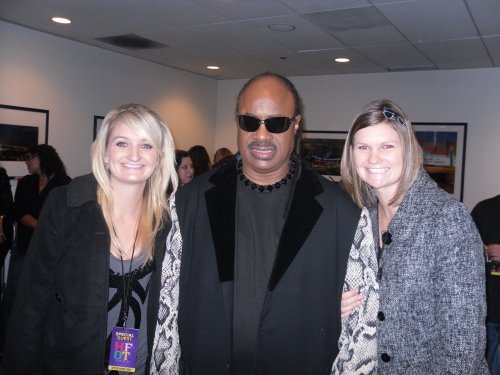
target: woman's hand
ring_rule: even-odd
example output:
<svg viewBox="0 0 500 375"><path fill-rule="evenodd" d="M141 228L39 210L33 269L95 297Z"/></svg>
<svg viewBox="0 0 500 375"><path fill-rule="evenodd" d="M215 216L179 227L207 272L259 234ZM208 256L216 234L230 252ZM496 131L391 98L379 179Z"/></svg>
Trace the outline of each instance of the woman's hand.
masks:
<svg viewBox="0 0 500 375"><path fill-rule="evenodd" d="M492 260L490 261L500 262L500 244L491 244L489 245L484 245L485 252L487 257L487 259Z"/></svg>
<svg viewBox="0 0 500 375"><path fill-rule="evenodd" d="M341 318L343 319L348 317L352 312L356 308L361 305L363 298L362 294L360 293L358 289L353 289L342 293L341 306Z"/></svg>

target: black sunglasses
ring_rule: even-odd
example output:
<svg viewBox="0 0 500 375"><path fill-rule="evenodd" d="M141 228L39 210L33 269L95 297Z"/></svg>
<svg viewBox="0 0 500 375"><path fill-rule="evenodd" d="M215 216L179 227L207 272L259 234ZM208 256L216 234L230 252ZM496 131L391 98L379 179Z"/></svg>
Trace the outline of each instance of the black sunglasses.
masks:
<svg viewBox="0 0 500 375"><path fill-rule="evenodd" d="M391 120L395 120L402 126L406 126L406 121L400 116L392 110L386 107L384 107L382 111L383 114L386 119Z"/></svg>
<svg viewBox="0 0 500 375"><path fill-rule="evenodd" d="M288 130L291 124L293 124L294 120L287 117L274 117L263 120L261 120L252 116L244 115L236 115L236 119L239 126L241 130L248 132L253 132L257 131L262 123L264 124L268 132L277 134L282 133Z"/></svg>

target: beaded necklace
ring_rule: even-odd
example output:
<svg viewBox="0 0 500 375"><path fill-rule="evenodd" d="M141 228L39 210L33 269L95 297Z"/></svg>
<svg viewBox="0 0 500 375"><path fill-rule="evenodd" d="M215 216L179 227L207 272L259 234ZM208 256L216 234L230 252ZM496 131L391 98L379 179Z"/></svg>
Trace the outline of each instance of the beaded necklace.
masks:
<svg viewBox="0 0 500 375"><path fill-rule="evenodd" d="M242 160L240 159L237 164L237 171L240 181L243 181L244 185L252 190L256 190L262 193L267 192L271 192L281 188L281 186L285 185L292 179L296 172L296 159L292 156L290 160L290 167L288 172L285 177L284 177L279 181L273 184L267 185L260 185L253 182L246 177L243 172L242 167Z"/></svg>

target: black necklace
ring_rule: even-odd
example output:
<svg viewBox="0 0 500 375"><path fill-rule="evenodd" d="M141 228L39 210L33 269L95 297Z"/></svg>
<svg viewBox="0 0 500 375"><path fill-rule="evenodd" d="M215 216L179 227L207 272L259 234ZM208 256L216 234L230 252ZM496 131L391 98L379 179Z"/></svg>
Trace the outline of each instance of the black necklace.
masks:
<svg viewBox="0 0 500 375"><path fill-rule="evenodd" d="M276 190L281 188L281 186L286 185L288 181L292 179L296 172L296 160L292 157L290 161L290 167L288 172L286 176L279 181L273 184L267 185L260 185L253 182L248 179L244 174L242 168L242 159L239 160L237 166L237 171L240 181L243 181L244 185L252 190L256 190L262 193L265 192L271 192L276 189Z"/></svg>

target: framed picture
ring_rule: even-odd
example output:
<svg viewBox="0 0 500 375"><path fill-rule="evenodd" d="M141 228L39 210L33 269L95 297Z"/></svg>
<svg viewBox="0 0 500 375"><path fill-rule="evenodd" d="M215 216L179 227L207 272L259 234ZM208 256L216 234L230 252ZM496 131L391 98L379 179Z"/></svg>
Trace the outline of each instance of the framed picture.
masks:
<svg viewBox="0 0 500 375"><path fill-rule="evenodd" d="M335 181L340 181L340 163L346 138L347 138L348 131L317 131L313 130L307 131L302 131L302 137L300 142L299 151L301 158L314 170L328 178Z"/></svg>
<svg viewBox="0 0 500 375"><path fill-rule="evenodd" d="M0 104L0 164L5 167L9 176L21 176L27 173L24 157L28 148L38 144L48 143L49 111L44 109L23 107Z"/></svg>
<svg viewBox="0 0 500 375"><path fill-rule="evenodd" d="M96 137L101 125L104 118L104 116L94 115L93 134L93 139L94 141Z"/></svg>
<svg viewBox="0 0 500 375"><path fill-rule="evenodd" d="M466 123L418 123L413 123L415 133L424 153L424 168L440 187L454 196L458 201L463 201L463 190L465 158L467 127Z"/></svg>

